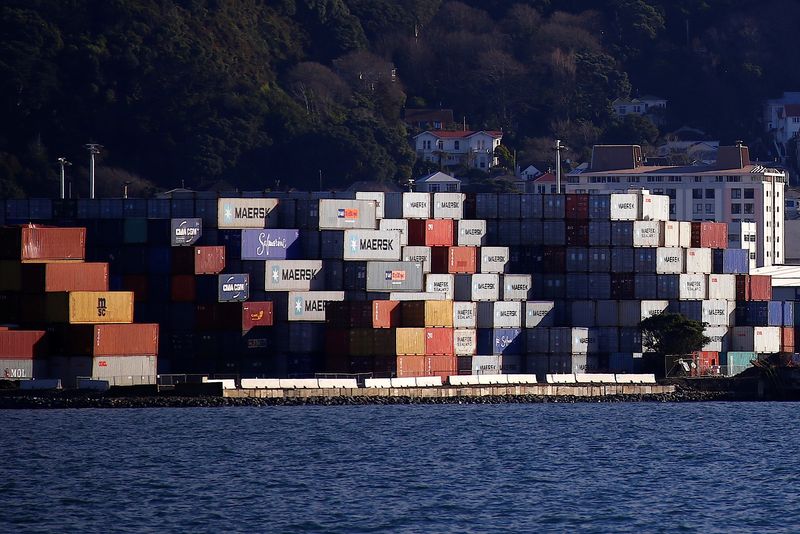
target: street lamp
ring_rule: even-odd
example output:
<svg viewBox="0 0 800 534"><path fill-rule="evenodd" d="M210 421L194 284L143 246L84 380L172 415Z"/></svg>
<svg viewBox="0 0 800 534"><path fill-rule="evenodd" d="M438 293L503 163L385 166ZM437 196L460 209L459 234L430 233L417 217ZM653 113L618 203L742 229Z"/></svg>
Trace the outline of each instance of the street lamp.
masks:
<svg viewBox="0 0 800 534"><path fill-rule="evenodd" d="M560 154L562 150L569 150L567 147L561 144L561 140L556 140L555 144L554 149L556 153L556 177L557 193L561 194L561 156Z"/></svg>
<svg viewBox="0 0 800 534"><path fill-rule="evenodd" d="M60 197L62 200L65 199L65 166L73 165L64 157L60 157L56 160L60 163Z"/></svg>
<svg viewBox="0 0 800 534"><path fill-rule="evenodd" d="M90 143L83 146L90 152L90 198L93 199L95 198L95 155L100 153L100 151L103 147L102 145L94 143Z"/></svg>

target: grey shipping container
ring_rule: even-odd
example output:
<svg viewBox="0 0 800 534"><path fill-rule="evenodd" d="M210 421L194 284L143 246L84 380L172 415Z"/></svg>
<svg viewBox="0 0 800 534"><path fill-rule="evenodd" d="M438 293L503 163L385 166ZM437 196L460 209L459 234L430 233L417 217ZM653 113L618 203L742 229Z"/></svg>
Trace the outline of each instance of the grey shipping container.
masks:
<svg viewBox="0 0 800 534"><path fill-rule="evenodd" d="M532 276L525 274L507 274L503 276L503 300L510 301L526 301L531 299L533 295Z"/></svg>
<svg viewBox="0 0 800 534"><path fill-rule="evenodd" d="M465 195L462 193L440 193L438 192L433 194L433 218L438 219L454 219L458 220L463 218L464 201Z"/></svg>
<svg viewBox="0 0 800 534"><path fill-rule="evenodd" d="M344 234L343 255L343 260L400 260L402 253L401 236L399 231L369 230L345 230Z"/></svg>
<svg viewBox="0 0 800 534"><path fill-rule="evenodd" d="M325 310L328 302L337 301L343 301L346 293L337 291L324 291L294 292L288 292L288 302L287 317L289 321L326 321Z"/></svg>
<svg viewBox="0 0 800 534"><path fill-rule="evenodd" d="M386 231L398 231L401 235L401 244L405 247L408 243L408 219L383 219L379 221L379 229Z"/></svg>
<svg viewBox="0 0 800 534"><path fill-rule="evenodd" d="M556 313L555 308L555 303L551 301L529 301L525 303L525 328L531 329L539 326L544 327L556 325L555 317Z"/></svg>
<svg viewBox="0 0 800 534"><path fill-rule="evenodd" d="M509 255L509 247L482 247L480 250L480 273L505 273L508 267Z"/></svg>
<svg viewBox="0 0 800 534"><path fill-rule="evenodd" d="M500 274L481 273L483 274L465 275L456 275L456 290L455 299L460 300L487 301L492 301L499 300L500 294ZM468 279L469 296L464 296L461 291L460 285L467 281Z"/></svg>
<svg viewBox="0 0 800 534"><path fill-rule="evenodd" d="M431 269L431 248L424 246L403 246L401 254L401 261L412 262L418 262L423 264L423 269L424 273L430 273Z"/></svg>
<svg viewBox="0 0 800 534"><path fill-rule="evenodd" d="M366 200L375 202L376 218L379 219L383 219L385 214L384 209L384 192L355 192L355 199L360 200Z"/></svg>
<svg viewBox="0 0 800 534"><path fill-rule="evenodd" d="M265 291L311 291L324 289L325 277L323 271L323 260L274 260L266 262Z"/></svg>
<svg viewBox="0 0 800 534"><path fill-rule="evenodd" d="M431 194L424 192L407 192L403 194L403 213L402 218L409 219L427 219L431 218L432 210Z"/></svg>
<svg viewBox="0 0 800 534"><path fill-rule="evenodd" d="M278 199L252 198L218 198L218 227L229 229L256 228L263 228L274 226L276 215L272 213L278 205Z"/></svg>
<svg viewBox="0 0 800 534"><path fill-rule="evenodd" d="M329 229L376 229L377 225L375 201L365 200L330 199L319 199L319 226L320 230Z"/></svg>
<svg viewBox="0 0 800 534"><path fill-rule="evenodd" d="M486 244L487 224L485 220L458 220L457 246L482 246Z"/></svg>
<svg viewBox="0 0 800 534"><path fill-rule="evenodd" d="M424 273L422 264L418 262L397 262L371 261L367 264L367 291L388 292L400 292L404 291L415 292L423 292L424 282Z"/></svg>

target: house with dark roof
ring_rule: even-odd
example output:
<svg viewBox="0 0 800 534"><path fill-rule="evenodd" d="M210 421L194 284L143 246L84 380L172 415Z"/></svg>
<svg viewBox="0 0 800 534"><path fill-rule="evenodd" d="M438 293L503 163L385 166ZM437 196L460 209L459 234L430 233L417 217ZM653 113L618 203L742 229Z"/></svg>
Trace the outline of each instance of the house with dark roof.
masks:
<svg viewBox="0 0 800 534"><path fill-rule="evenodd" d="M404 112L403 121L408 125L419 130L427 130L432 129L436 130L443 129L451 129L454 125L454 117L452 109L435 109L407 108Z"/></svg>
<svg viewBox="0 0 800 534"><path fill-rule="evenodd" d="M494 155L494 151L500 144L503 135L502 131L491 131L487 130L473 131L468 130L458 131L430 130L420 133L412 138L417 157L422 160L435 163L443 167L453 167L462 165L487 171L498 164L498 159Z"/></svg>

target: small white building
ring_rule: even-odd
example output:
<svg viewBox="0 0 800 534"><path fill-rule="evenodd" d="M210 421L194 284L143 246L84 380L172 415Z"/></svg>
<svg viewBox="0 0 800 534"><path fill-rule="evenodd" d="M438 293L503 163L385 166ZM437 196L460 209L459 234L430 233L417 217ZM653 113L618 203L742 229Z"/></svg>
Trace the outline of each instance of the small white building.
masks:
<svg viewBox="0 0 800 534"><path fill-rule="evenodd" d="M616 99L612 104L615 114L620 118L631 114L642 115L646 115L658 110L666 110L667 100L659 97L647 95L641 97L630 99Z"/></svg>
<svg viewBox="0 0 800 534"><path fill-rule="evenodd" d="M519 175L522 179L527 181L532 180L544 173L533 165L526 166L526 168L519 172Z"/></svg>
<svg viewBox="0 0 800 534"><path fill-rule="evenodd" d="M414 185L414 190L418 192L461 192L461 180L442 172L435 172L415 180Z"/></svg>
<svg viewBox="0 0 800 534"><path fill-rule="evenodd" d="M417 157L425 161L436 163L443 167L450 167L462 165L488 171L492 167L498 165L498 160L494 155L494 151L500 144L503 134L499 131L456 131L431 130L420 133L412 138Z"/></svg>

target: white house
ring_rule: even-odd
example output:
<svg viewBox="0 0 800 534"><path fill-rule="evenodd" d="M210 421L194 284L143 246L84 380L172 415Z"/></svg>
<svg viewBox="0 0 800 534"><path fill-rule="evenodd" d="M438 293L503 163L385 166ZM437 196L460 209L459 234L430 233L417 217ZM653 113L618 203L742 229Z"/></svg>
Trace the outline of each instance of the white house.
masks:
<svg viewBox="0 0 800 534"><path fill-rule="evenodd" d="M533 179L543 174L544 173L533 165L529 165L523 170L519 172L519 176L524 180L528 181Z"/></svg>
<svg viewBox="0 0 800 534"><path fill-rule="evenodd" d="M460 192L461 188L461 180L442 172L435 172L415 180L414 185L415 191L422 192Z"/></svg>
<svg viewBox="0 0 800 534"><path fill-rule="evenodd" d="M438 130L423 132L413 137L414 147L418 158L439 164L444 167L463 165L480 169L486 170L498 164L498 160L494 155L494 150L499 146L502 139L502 132L496 131L449 131Z"/></svg>
<svg viewBox="0 0 800 534"><path fill-rule="evenodd" d="M800 132L800 92L785 92L780 99L767 100L764 105L764 112L763 119L766 132L772 134L776 151L781 158L785 159L787 155L787 142Z"/></svg>
<svg viewBox="0 0 800 534"><path fill-rule="evenodd" d="M659 97L647 95L641 97L630 99L616 99L612 104L615 114L619 117L623 117L630 114L643 115L649 114L657 110L666 110L667 100Z"/></svg>
<svg viewBox="0 0 800 534"><path fill-rule="evenodd" d="M710 165L715 163L720 143L719 141L679 140L668 140L657 147L657 153L659 157L671 158L684 157L690 162L695 162L699 164L703 164Z"/></svg>

